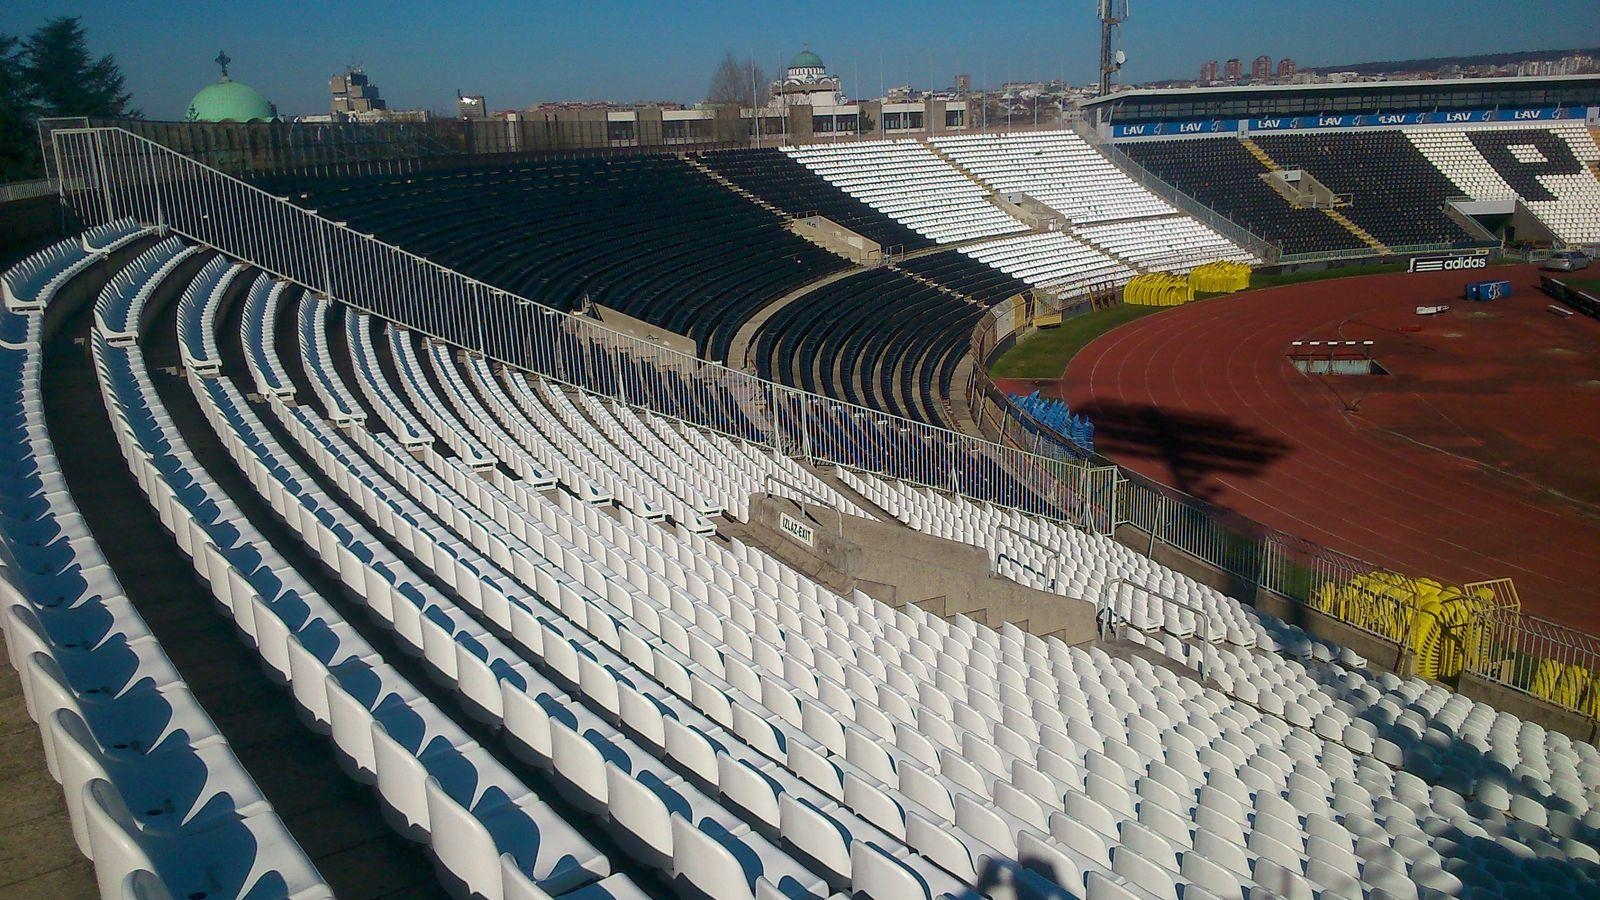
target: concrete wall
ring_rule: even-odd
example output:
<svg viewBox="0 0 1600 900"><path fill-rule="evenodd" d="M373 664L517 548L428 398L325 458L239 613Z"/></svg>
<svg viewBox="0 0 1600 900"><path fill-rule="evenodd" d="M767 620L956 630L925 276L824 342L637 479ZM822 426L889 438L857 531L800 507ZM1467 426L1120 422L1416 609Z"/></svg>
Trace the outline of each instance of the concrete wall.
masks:
<svg viewBox="0 0 1600 900"><path fill-rule="evenodd" d="M835 591L860 590L892 606L914 605L945 618L960 614L996 627L1006 621L1039 636L1054 636L1072 645L1096 638L1092 603L1029 589L1014 582L990 575L987 553L977 548L918 533L896 522L880 522L852 516L841 516L835 510L759 495L752 498L750 521L763 546ZM784 513L811 527L813 544L805 545L779 527Z"/></svg>
<svg viewBox="0 0 1600 900"><path fill-rule="evenodd" d="M823 216L818 215L791 220L791 229L794 233L834 253L861 264L872 264L882 259L882 250L879 244Z"/></svg>
<svg viewBox="0 0 1600 900"><path fill-rule="evenodd" d="M600 304L592 304L601 322L608 327L644 341L692 356L697 355L694 339L667 330L653 324Z"/></svg>

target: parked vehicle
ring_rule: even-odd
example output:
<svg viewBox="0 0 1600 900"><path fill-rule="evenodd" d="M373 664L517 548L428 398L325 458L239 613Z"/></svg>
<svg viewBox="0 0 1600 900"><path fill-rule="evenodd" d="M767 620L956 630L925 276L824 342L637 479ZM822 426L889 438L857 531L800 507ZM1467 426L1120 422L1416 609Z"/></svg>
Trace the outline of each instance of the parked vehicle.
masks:
<svg viewBox="0 0 1600 900"><path fill-rule="evenodd" d="M1575 271L1587 268L1590 264L1590 258L1583 253L1575 250L1554 250L1541 265L1541 269L1555 271Z"/></svg>

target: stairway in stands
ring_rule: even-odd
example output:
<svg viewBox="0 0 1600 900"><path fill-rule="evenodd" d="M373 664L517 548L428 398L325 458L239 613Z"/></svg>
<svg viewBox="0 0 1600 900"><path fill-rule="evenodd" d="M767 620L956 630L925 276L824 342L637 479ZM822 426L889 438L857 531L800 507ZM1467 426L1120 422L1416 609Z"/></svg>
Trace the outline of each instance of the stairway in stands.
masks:
<svg viewBox="0 0 1600 900"><path fill-rule="evenodd" d="M1336 210L1325 208L1320 211L1378 253L1385 254L1389 252L1389 248L1364 229ZM1259 144L1248 138L1239 138L1240 142L1250 154L1260 161L1267 170L1273 172L1282 171L1282 167Z"/></svg>
<svg viewBox="0 0 1600 900"><path fill-rule="evenodd" d="M744 188L703 164L700 160L690 154L683 154L678 157L685 163L725 188L787 221L791 221L793 217L783 210Z"/></svg>
<svg viewBox="0 0 1600 900"><path fill-rule="evenodd" d="M1240 142L1245 148L1249 152L1261 162L1264 167L1271 171L1280 171L1281 167L1259 145L1249 138L1241 138Z"/></svg>
<svg viewBox="0 0 1600 900"><path fill-rule="evenodd" d="M921 144L936 157L976 185L987 195L991 203L1009 215L1013 215L1003 203L998 202L999 194L995 187L971 171L925 137L918 139ZM1023 221L1024 226L1029 224Z"/></svg>

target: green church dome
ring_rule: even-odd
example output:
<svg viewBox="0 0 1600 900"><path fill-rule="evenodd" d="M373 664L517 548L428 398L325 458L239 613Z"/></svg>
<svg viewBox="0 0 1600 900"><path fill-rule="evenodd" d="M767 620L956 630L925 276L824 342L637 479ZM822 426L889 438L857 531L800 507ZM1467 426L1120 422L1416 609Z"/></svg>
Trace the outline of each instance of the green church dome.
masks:
<svg viewBox="0 0 1600 900"><path fill-rule="evenodd" d="M184 115L185 122L267 122L277 118L276 109L260 92L246 85L230 80L226 66L232 61L220 51L216 61L221 68L220 80L204 88L193 98Z"/></svg>
<svg viewBox="0 0 1600 900"><path fill-rule="evenodd" d="M791 62L789 67L792 69L799 68L816 68L820 69L825 68L823 61L818 55L806 48L796 55Z"/></svg>

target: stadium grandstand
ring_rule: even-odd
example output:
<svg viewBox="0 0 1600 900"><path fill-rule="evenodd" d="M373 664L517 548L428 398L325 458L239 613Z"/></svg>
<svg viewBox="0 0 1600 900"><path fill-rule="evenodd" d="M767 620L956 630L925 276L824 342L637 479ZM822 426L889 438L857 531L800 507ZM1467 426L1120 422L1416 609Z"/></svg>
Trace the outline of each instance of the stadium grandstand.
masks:
<svg viewBox="0 0 1600 900"><path fill-rule="evenodd" d="M1448 586L1240 521L1089 452L995 387L984 368L1022 334L1134 296L1176 302L1237 289L1252 270L1600 241L1596 80L1430 85L1477 104L1463 113L1427 91L1371 99L1376 87L1114 94L1079 128L759 147L395 157L310 167L274 157L270 142L223 170L154 139L182 128L72 122L45 129L67 231L8 248L0 313L0 427L9 433L0 509L5 645L37 749L13 755L61 805L86 889L117 898L456 896L494 898L1086 898L1090 900L1353 900L1600 896L1600 637L1526 614L1506 583ZM1316 119L1269 128L1213 103ZM1165 129L1217 115L1203 135Z"/></svg>

